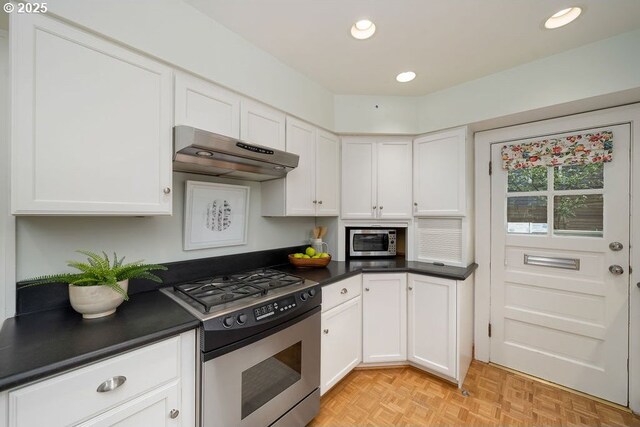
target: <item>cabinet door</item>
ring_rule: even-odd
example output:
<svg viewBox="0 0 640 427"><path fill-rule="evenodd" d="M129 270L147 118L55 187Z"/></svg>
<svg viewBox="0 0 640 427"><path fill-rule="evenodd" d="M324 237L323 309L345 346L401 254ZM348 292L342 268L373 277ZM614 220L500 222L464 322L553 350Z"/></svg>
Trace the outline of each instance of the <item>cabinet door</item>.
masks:
<svg viewBox="0 0 640 427"><path fill-rule="evenodd" d="M407 298L406 274L375 274L363 275L363 363L371 363L405 361L407 353L406 342L407 327L406 318Z"/></svg>
<svg viewBox="0 0 640 427"><path fill-rule="evenodd" d="M456 379L456 281L419 275L409 274L408 307L408 360L426 368Z"/></svg>
<svg viewBox="0 0 640 427"><path fill-rule="evenodd" d="M377 170L378 218L388 219L411 218L411 195L412 181L411 177L412 157L412 149L410 140L399 142L382 142L377 144L377 155L378 165Z"/></svg>
<svg viewBox="0 0 640 427"><path fill-rule="evenodd" d="M362 310L361 297L358 296L322 314L321 368L321 394L325 393L362 361Z"/></svg>
<svg viewBox="0 0 640 427"><path fill-rule="evenodd" d="M285 140L286 141L285 131L286 115L279 111L271 108L263 104L244 98L241 102L240 131L240 138L244 141L284 151L286 148Z"/></svg>
<svg viewBox="0 0 640 427"><path fill-rule="evenodd" d="M375 183L376 169L376 160L375 143L361 138L352 138L344 137L342 145L342 219L371 219L376 217L377 208Z"/></svg>
<svg viewBox="0 0 640 427"><path fill-rule="evenodd" d="M466 194L465 190L466 174L465 154L466 140L466 129L462 128L451 131L421 137L414 140L414 203L413 212L415 216L465 216Z"/></svg>
<svg viewBox="0 0 640 427"><path fill-rule="evenodd" d="M286 141L287 151L300 155L298 166L286 175L286 215L315 216L317 201L315 194L315 137L316 131L315 127L303 122L287 117L286 130Z"/></svg>
<svg viewBox="0 0 640 427"><path fill-rule="evenodd" d="M182 426L180 410L180 384L177 380L151 392L134 399L88 421L78 425L78 427L157 427L168 426L177 427Z"/></svg>
<svg viewBox="0 0 640 427"><path fill-rule="evenodd" d="M172 80L171 68L98 37L42 14L15 14L11 17L12 85L12 211L16 214L125 215L171 214L172 158Z"/></svg>
<svg viewBox="0 0 640 427"><path fill-rule="evenodd" d="M316 180L317 216L337 216L339 213L339 197L340 192L339 185L339 140L337 136L318 129L316 140L316 169L315 178Z"/></svg>
<svg viewBox="0 0 640 427"><path fill-rule="evenodd" d="M176 73L175 80L175 125L186 125L235 138L239 138L240 110L240 96L207 81L186 73Z"/></svg>

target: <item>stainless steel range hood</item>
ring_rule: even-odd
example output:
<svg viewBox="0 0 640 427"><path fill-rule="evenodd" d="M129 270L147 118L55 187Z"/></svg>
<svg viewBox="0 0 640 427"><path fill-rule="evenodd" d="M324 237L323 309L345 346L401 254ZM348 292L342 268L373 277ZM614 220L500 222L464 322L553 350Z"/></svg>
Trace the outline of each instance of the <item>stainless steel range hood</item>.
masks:
<svg viewBox="0 0 640 427"><path fill-rule="evenodd" d="M236 139L187 126L174 126L174 147L173 170L178 171L255 181L265 181L284 177L290 171L297 167L299 159L298 155L254 144L245 143Z"/></svg>

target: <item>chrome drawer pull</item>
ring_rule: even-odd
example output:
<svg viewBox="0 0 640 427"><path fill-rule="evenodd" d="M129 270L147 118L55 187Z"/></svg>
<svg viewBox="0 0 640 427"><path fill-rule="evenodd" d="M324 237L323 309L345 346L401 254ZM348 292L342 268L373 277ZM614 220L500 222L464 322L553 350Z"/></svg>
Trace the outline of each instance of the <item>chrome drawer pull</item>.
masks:
<svg viewBox="0 0 640 427"><path fill-rule="evenodd" d="M99 385L96 391L100 393L107 392L111 391L123 385L126 380L126 376L115 376L105 381Z"/></svg>
<svg viewBox="0 0 640 427"><path fill-rule="evenodd" d="M526 254L524 256L524 264L537 266L557 268L575 270L580 270L580 259L570 258L549 257L541 256L534 256Z"/></svg>
<svg viewBox="0 0 640 427"><path fill-rule="evenodd" d="M349 291L345 288L343 288L340 293L343 294L345 294Z"/></svg>

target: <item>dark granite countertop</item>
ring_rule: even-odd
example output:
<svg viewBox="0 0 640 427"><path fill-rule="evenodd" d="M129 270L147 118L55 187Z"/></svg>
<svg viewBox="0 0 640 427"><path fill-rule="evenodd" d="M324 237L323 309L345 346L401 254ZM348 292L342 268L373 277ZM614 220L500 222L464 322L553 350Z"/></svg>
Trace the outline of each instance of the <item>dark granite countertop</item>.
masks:
<svg viewBox="0 0 640 427"><path fill-rule="evenodd" d="M278 267L278 269L318 282L324 286L361 273L382 273L405 272L420 274L456 280L463 280L470 276L476 269L478 265L474 263L466 267L442 266L423 262L407 261L403 258L399 258L371 260L355 260L343 262L339 261L331 261L328 266L324 268L303 269L288 265Z"/></svg>
<svg viewBox="0 0 640 427"><path fill-rule="evenodd" d="M70 307L53 309L36 313L23 315L8 319L4 322L0 331L0 392L47 376L74 368L196 328L200 322L182 308L159 291L151 291L130 296L130 301L122 304L113 315L99 319L85 320Z"/></svg>

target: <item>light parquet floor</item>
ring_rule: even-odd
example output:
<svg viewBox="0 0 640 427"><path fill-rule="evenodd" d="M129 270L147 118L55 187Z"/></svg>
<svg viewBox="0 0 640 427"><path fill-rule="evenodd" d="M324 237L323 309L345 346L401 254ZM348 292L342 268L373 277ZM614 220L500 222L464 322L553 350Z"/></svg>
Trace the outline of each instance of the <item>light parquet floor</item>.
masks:
<svg viewBox="0 0 640 427"><path fill-rule="evenodd" d="M585 426L640 426L640 418L628 412L583 396L477 361L473 361L464 384L471 396L466 397L452 384L410 367L386 369L358 370L352 372L321 399L320 414L308 425L314 427L368 426Z"/></svg>

